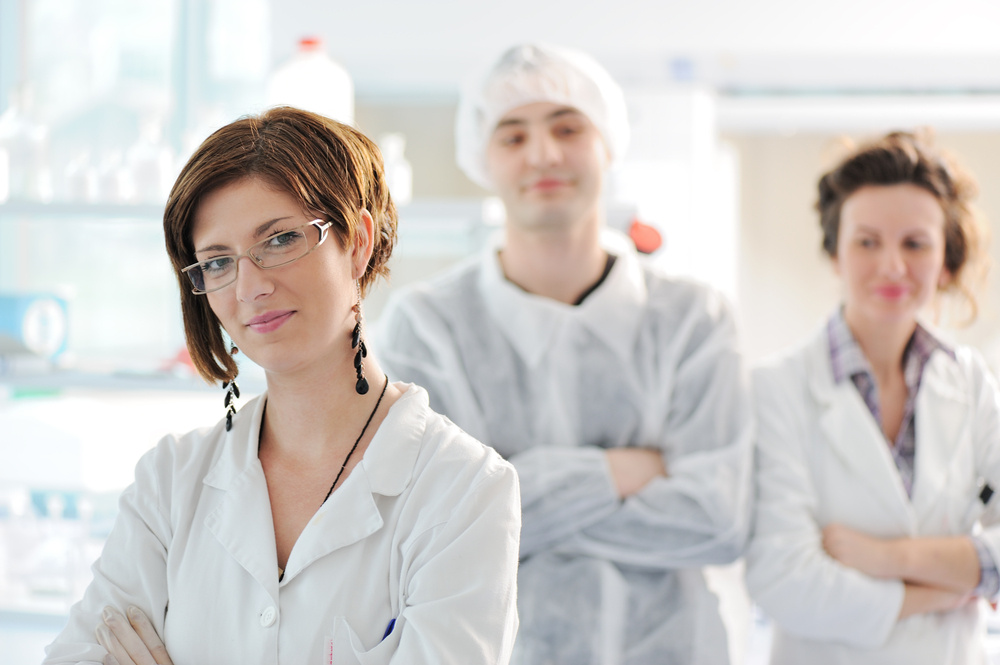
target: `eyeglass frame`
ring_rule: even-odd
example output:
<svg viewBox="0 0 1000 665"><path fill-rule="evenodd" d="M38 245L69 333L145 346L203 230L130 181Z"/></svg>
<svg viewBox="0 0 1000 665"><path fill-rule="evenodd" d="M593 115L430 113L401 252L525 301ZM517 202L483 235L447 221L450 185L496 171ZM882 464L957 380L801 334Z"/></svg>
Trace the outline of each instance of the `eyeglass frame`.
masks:
<svg viewBox="0 0 1000 665"><path fill-rule="evenodd" d="M250 246L244 252L237 254L216 256L204 261L198 261L182 269L181 273L187 274L189 281L194 284L189 271L199 267L206 262L223 258L230 258L234 260L235 268L232 281L220 286L204 291L193 287L191 292L195 295L205 295L226 288L237 281L239 266L239 260L244 257L249 258L260 270L268 270L286 266L305 257L323 244L329 235L329 230L333 223L318 218L302 225L275 233ZM281 235L302 229L309 226L315 226L320 232L320 239L316 244L303 254L287 261L275 265L265 266L261 264L259 259L250 252L256 248Z"/></svg>

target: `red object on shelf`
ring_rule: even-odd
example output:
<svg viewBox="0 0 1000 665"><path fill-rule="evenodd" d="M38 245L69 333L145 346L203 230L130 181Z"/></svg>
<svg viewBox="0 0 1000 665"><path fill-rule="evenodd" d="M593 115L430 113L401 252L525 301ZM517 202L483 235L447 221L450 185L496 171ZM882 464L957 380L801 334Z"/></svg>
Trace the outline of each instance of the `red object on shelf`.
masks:
<svg viewBox="0 0 1000 665"><path fill-rule="evenodd" d="M193 374L197 374L197 372L187 346L181 348L175 356L166 360L160 368L165 371L175 371L182 368L186 371L190 371Z"/></svg>
<svg viewBox="0 0 1000 665"><path fill-rule="evenodd" d="M633 220L629 230L629 235L635 244L637 251L646 254L651 254L662 246L662 236L656 228L642 222L636 218Z"/></svg>
<svg viewBox="0 0 1000 665"><path fill-rule="evenodd" d="M306 51L323 50L323 42L322 38L314 36L309 36L299 39L299 49L302 51Z"/></svg>

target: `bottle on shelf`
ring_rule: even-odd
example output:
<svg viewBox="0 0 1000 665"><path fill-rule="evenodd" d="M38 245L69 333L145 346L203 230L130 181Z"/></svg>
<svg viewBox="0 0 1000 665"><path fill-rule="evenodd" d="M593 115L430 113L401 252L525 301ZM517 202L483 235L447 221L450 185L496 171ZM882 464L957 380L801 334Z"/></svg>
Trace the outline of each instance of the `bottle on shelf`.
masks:
<svg viewBox="0 0 1000 665"><path fill-rule="evenodd" d="M0 183L0 193L6 192L10 200L48 202L52 200L53 190L47 155L48 139L48 128L32 118L31 93L27 86L22 85L10 93L10 105L0 116L0 152L4 153L5 168L0 168L0 177L6 176L5 182Z"/></svg>
<svg viewBox="0 0 1000 665"><path fill-rule="evenodd" d="M412 167L404 155L405 147L405 136L400 133L389 133L381 136L378 143L383 159L385 176L388 187L393 200L397 205L409 203L412 199Z"/></svg>
<svg viewBox="0 0 1000 665"><path fill-rule="evenodd" d="M91 159L89 151L83 151L68 161L64 170L62 187L60 188L61 198L71 202L93 203L98 201L99 194L98 187L98 176L97 169Z"/></svg>
<svg viewBox="0 0 1000 665"><path fill-rule="evenodd" d="M268 105L289 105L318 113L346 124L354 124L354 89L352 80L346 69L339 64L327 54L322 39L318 37L305 37L299 40L296 54L274 71L268 79L266 97Z"/></svg>
<svg viewBox="0 0 1000 665"><path fill-rule="evenodd" d="M121 204L134 201L134 186L133 175L124 162L122 150L111 150L104 154L97 168L97 182L98 200L105 203Z"/></svg>
<svg viewBox="0 0 1000 665"><path fill-rule="evenodd" d="M162 123L158 117L148 117L143 119L137 141L130 146L125 155L125 160L129 171L132 175L133 194L136 201L143 203L161 203L166 200L175 175L173 166L175 159L173 151L168 144L164 141Z"/></svg>

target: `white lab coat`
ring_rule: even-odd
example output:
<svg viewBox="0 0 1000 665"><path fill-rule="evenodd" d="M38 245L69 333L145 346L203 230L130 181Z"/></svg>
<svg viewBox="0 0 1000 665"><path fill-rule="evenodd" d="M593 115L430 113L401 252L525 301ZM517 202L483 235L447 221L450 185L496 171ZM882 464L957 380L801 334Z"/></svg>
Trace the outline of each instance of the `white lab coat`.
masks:
<svg viewBox="0 0 1000 665"><path fill-rule="evenodd" d="M525 664L558 663L615 665L727 663L727 642L716 598L708 589L700 567L732 561L740 555L749 529L753 433L750 400L729 308L719 294L699 285L672 279L643 263L623 235L608 233L603 242L618 258L604 282L578 307L525 293L504 278L494 248L432 281L396 295L379 321L380 359L391 375L427 387L432 406L499 452L516 466L521 484L523 516L518 601L521 623L513 662ZM655 479L627 501L619 501L604 450L624 446L652 447L662 450L670 477Z"/></svg>
<svg viewBox="0 0 1000 665"><path fill-rule="evenodd" d="M912 501L907 495L882 432L851 380L833 383L826 327L806 345L753 371L753 382L758 419L757 500L755 530L747 555L747 583L752 596L776 623L771 659L773 664L856 665L893 663L955 665L986 662L983 649L983 601L952 612L922 614L897 622L903 596L903 582L871 578L830 558L821 547L821 528L838 522L878 537L905 537L968 534L983 526L982 537L996 561L1000 552L997 497L985 509L978 497L982 480L1000 490L1000 428L997 386L981 359L970 348L956 348L957 362L940 350L934 352L925 367L915 405L916 455Z"/></svg>
<svg viewBox="0 0 1000 665"><path fill-rule="evenodd" d="M230 434L220 425L179 437L167 436L136 465L136 482L122 493L119 518L94 569L95 576L82 601L73 607L68 626L48 649L45 663L100 662L106 652L93 639L103 606L137 605L147 613L175 663L320 665L354 663L498 664L508 662L517 626L515 585L519 522L517 477L508 463L430 409L424 389L399 385L406 392L391 408L358 465L310 521L295 544L279 584L274 533L265 479L256 452L265 395L252 401L236 414ZM382 639L392 618L396 624L386 639Z"/></svg>

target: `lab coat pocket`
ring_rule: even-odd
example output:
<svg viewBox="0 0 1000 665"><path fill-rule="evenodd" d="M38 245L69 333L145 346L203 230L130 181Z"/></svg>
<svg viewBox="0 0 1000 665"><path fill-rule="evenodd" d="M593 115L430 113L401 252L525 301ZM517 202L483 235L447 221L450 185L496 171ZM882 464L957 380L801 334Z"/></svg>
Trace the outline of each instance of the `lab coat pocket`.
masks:
<svg viewBox="0 0 1000 665"><path fill-rule="evenodd" d="M386 665L398 647L402 627L397 623L388 635L372 648L367 649L344 617L335 617L332 631L327 633L323 665Z"/></svg>

